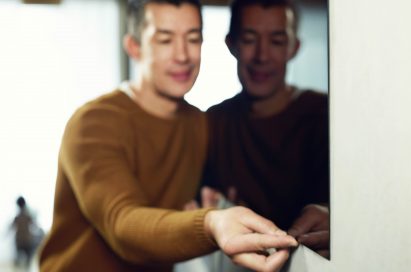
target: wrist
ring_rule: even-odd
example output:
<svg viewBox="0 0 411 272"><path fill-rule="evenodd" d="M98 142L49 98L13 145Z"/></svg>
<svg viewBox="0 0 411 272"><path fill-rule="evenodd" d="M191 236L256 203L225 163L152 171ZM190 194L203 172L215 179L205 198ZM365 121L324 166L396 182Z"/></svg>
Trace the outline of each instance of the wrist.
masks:
<svg viewBox="0 0 411 272"><path fill-rule="evenodd" d="M214 233L214 222L216 214L219 211L212 209L211 209L205 214L204 219L204 229L205 233L209 240L210 240L217 245Z"/></svg>

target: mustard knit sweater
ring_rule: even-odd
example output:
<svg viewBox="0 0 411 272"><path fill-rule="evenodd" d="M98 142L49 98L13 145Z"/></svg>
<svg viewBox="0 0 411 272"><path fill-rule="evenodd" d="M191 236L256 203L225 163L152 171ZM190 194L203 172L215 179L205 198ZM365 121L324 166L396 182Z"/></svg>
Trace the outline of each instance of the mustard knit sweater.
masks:
<svg viewBox="0 0 411 272"><path fill-rule="evenodd" d="M117 90L84 105L74 114L68 123L63 138L59 158L52 228L42 248L40 259L41 271L77 272L88 271L171 271L173 263L208 253L215 249L215 245L206 235L203 228L204 209L186 212L179 211L186 202L194 198L205 158L206 142L206 122L203 113L186 103L182 105L175 119L171 120L161 119L145 112L122 91Z"/></svg>

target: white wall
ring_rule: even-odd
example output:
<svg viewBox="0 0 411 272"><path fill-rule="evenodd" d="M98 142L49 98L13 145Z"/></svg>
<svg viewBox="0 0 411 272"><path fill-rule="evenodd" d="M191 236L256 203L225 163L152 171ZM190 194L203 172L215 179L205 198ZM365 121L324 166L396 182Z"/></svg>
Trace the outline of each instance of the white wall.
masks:
<svg viewBox="0 0 411 272"><path fill-rule="evenodd" d="M330 79L331 163L331 261L319 258L304 248L296 252L290 271L326 271L351 272L362 271L384 272L388 271L403 272L411 271L411 180L411 92L410 88L411 68L411 2L407 0L343 0L330 0L330 17L331 75Z"/></svg>
<svg viewBox="0 0 411 272"><path fill-rule="evenodd" d="M300 21L298 35L301 43L299 51L295 58L292 59L288 65L287 70L287 82L295 85L301 88L309 88L323 92L328 92L328 51L327 18L327 7L325 5L313 5L301 4L299 9L300 15Z"/></svg>
<svg viewBox="0 0 411 272"><path fill-rule="evenodd" d="M16 197L21 194L25 196L29 205L37 214L39 223L47 230L51 224L58 151L62 133L68 118L77 107L88 100L114 88L120 80L119 58L120 54L119 23L119 14L116 0L65 0L59 5L25 5L17 0L0 0L0 179L0 271L4 271L2 263L10 260L13 252L13 237L8 228L16 211Z"/></svg>

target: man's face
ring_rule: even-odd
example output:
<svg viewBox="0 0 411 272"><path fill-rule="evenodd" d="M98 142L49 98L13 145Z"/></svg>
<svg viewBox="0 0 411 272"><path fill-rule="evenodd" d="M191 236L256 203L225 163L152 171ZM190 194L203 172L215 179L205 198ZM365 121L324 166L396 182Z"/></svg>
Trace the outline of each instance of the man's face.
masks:
<svg viewBox="0 0 411 272"><path fill-rule="evenodd" d="M183 4L179 6L175 6L170 4L159 4L151 3L146 6L145 13L146 23L141 36L140 72L142 73L143 81L142 88L151 88L160 95L175 99L182 98L192 87L199 73L202 38L201 27L201 20L199 11L194 5L188 4Z"/></svg>
<svg viewBox="0 0 411 272"><path fill-rule="evenodd" d="M242 13L242 22L237 40L231 43L231 51L237 59L238 63L237 66L239 79L248 94L258 99L262 99L270 97L285 86L286 63L294 56L298 47L298 43L296 36L292 27L294 18L290 10L285 7L275 6L265 8L259 5L251 5L243 8Z"/></svg>

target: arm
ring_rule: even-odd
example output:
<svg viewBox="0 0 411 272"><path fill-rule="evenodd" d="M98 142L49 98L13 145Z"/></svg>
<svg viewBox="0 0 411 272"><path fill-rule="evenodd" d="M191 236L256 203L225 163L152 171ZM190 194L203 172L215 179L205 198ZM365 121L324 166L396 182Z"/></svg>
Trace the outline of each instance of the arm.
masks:
<svg viewBox="0 0 411 272"><path fill-rule="evenodd" d="M204 232L203 223L207 209L185 213L159 208L146 197L147 189L137 177L138 167L133 167L138 162L133 158L134 148L132 128L129 124L129 120L125 113L108 108L98 107L90 107L77 113L68 124L63 140L60 155L60 162L62 170L66 176L74 193L79 208L88 222L101 236L116 254L129 262L139 264L162 263L171 263L211 252L216 247Z"/></svg>

